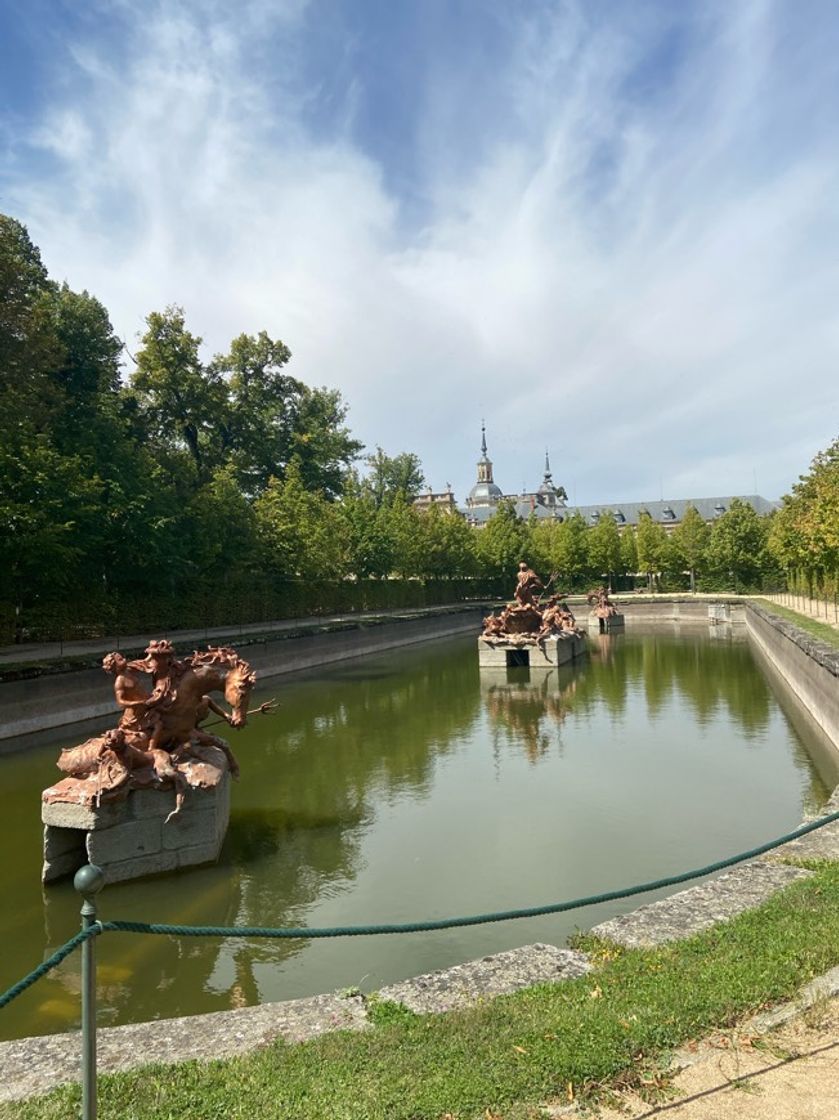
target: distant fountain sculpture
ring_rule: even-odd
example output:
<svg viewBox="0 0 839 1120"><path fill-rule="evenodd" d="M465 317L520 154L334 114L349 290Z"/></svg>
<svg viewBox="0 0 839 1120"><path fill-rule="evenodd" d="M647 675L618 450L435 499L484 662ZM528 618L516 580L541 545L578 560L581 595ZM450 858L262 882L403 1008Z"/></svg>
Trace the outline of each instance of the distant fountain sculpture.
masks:
<svg viewBox="0 0 839 1120"><path fill-rule="evenodd" d="M103 659L103 669L114 677L114 696L121 713L117 726L61 753L56 765L66 776L42 793L42 818L46 826L44 881L73 872L84 856L104 867L111 881L214 859L222 842L229 812L229 779L238 776L239 766L227 742L199 726L212 712L234 729L245 727L249 713L246 706L256 678L251 666L230 647L212 647L177 660L171 643L166 639L150 642L143 659L131 661L115 650ZM231 710L227 711L209 696L221 691ZM167 834L181 816L177 840ZM270 701L255 710L263 713L274 708ZM150 678L150 689L141 678Z"/></svg>
<svg viewBox="0 0 839 1120"><path fill-rule="evenodd" d="M601 634L623 626L624 622L623 616L612 602L606 587L602 586L598 589L587 594L588 607L593 608L594 617L598 620L598 627Z"/></svg>

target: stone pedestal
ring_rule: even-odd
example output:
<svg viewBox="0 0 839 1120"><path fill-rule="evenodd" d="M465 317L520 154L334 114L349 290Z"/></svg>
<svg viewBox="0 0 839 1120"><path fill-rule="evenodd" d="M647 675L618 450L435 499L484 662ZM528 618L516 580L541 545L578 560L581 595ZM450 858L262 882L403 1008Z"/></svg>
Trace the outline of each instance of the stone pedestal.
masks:
<svg viewBox="0 0 839 1120"><path fill-rule="evenodd" d="M189 788L182 810L166 823L165 819L175 806L175 791L150 789L132 790L124 800L106 803L94 808L66 802L42 803L42 819L44 826L44 861L42 879L45 883L72 874L85 863L95 863L104 870L107 882L116 882L216 861L226 833L230 807L230 776L226 772L217 786L207 789Z"/></svg>
<svg viewBox="0 0 839 1120"><path fill-rule="evenodd" d="M592 629L597 629L599 633L609 633L617 631L623 631L625 626L624 615L619 612L610 616L602 618L593 613L590 617L589 623Z"/></svg>
<svg viewBox="0 0 839 1120"><path fill-rule="evenodd" d="M480 668L544 667L556 667L566 663L582 655L586 649L585 635L581 636L569 632L548 637L538 644L534 641L523 643L495 639L491 644L479 636L478 641L479 663Z"/></svg>

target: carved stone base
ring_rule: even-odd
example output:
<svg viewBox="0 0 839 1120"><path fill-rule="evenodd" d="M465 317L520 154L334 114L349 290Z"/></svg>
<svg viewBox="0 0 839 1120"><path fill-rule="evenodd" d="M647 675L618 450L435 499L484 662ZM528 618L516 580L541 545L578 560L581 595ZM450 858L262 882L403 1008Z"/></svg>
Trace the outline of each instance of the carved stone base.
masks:
<svg viewBox="0 0 839 1120"><path fill-rule="evenodd" d="M569 632L564 634L553 635L538 643L533 639L513 641L502 639L493 639L490 643L482 637L478 637L479 667L484 668L507 668L521 666L536 667L541 666L554 667L567 663L586 652L586 635L581 636Z"/></svg>
<svg viewBox="0 0 839 1120"><path fill-rule="evenodd" d="M189 788L182 810L166 823L165 819L175 806L175 791L151 789L132 790L124 800L104 804L96 808L64 802L42 803L42 819L44 826L44 860L42 881L46 883L72 874L86 863L95 863L104 870L107 882L116 882L216 861L226 833L230 808L230 776L226 772L217 786L207 789Z"/></svg>

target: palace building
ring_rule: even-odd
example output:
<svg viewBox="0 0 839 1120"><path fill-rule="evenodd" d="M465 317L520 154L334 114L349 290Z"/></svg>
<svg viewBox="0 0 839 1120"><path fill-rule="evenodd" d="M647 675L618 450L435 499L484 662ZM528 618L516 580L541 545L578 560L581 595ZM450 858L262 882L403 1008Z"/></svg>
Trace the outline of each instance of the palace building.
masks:
<svg viewBox="0 0 839 1120"><path fill-rule="evenodd" d="M477 464L477 478L460 512L476 528L485 525L501 501L510 501L519 517L526 519L532 516L562 521L578 513L590 527L597 524L601 518L613 517L619 529L636 526L641 516L646 513L670 532L681 522L688 507L693 506L707 523L711 523L725 513L734 499L734 495L638 502L612 502L595 505L570 506L564 487L553 482L547 449L542 483L536 491L505 495L494 479L492 461L488 458L485 427L482 423L481 456ZM760 516L771 512L780 504L756 495L738 495L740 500L751 505ZM428 494L418 499L417 504L427 506L433 502L451 509L456 508L450 486L444 494Z"/></svg>

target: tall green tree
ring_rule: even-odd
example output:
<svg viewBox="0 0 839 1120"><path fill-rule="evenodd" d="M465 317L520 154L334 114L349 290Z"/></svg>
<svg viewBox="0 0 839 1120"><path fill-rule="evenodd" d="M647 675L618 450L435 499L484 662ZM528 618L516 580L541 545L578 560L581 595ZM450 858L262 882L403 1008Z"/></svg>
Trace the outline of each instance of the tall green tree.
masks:
<svg viewBox="0 0 839 1120"><path fill-rule="evenodd" d="M703 566L710 535L710 529L693 505L688 505L681 521L672 534L671 541L677 561L689 572L691 593L696 591L696 573Z"/></svg>
<svg viewBox="0 0 839 1120"><path fill-rule="evenodd" d="M333 578L341 563L341 546L337 531L338 517L334 506L320 494L307 490L302 479L299 463L295 457L288 465L284 479L270 479L265 491L254 502L254 512L261 562L268 571L281 578Z"/></svg>
<svg viewBox="0 0 839 1120"><path fill-rule="evenodd" d="M588 543L589 565L596 577L606 577L607 582L611 582L611 575L620 571L621 557L620 534L613 516L607 511L602 513L596 525L588 530Z"/></svg>
<svg viewBox="0 0 839 1120"><path fill-rule="evenodd" d="M566 582L572 587L578 587L590 574L590 563L588 551L588 530L584 519L579 513L575 513L560 524L557 531L554 570L559 571L558 586Z"/></svg>
<svg viewBox="0 0 839 1120"><path fill-rule="evenodd" d="M767 562L767 546L769 526L766 518L760 517L752 506L747 502L734 498L726 512L712 525L706 553L709 568L723 581L729 581L734 591L760 587L762 575Z"/></svg>
<svg viewBox="0 0 839 1120"><path fill-rule="evenodd" d="M203 340L186 329L184 309L173 305L160 312L152 312L146 317L147 328L136 356L136 368L130 379L131 388L138 400L146 422L159 446L175 451L185 449L191 462L196 486L210 476L212 469L223 461L223 448L219 448L219 434L228 431L230 422L226 385L218 370L205 370L198 351Z"/></svg>
<svg viewBox="0 0 839 1120"><path fill-rule="evenodd" d="M507 578L514 582L517 565L523 558L525 542L525 527L517 516L512 502L504 500L500 502L484 528L477 531L476 556L481 573L492 578Z"/></svg>
<svg viewBox="0 0 839 1120"><path fill-rule="evenodd" d="M452 578L472 575L476 568L475 545L475 534L463 517L456 513L443 510L433 504L427 511L423 511L420 516L421 538L421 575L432 578Z"/></svg>
<svg viewBox="0 0 839 1120"><path fill-rule="evenodd" d="M662 525L654 521L648 512L642 512L639 517L638 525L635 534L635 542L639 569L647 576L648 586L652 590L657 576L664 566L667 549L667 535Z"/></svg>
<svg viewBox="0 0 839 1120"><path fill-rule="evenodd" d="M226 387L226 407L218 413L216 442L235 465L242 487L250 496L262 492L271 477L281 479L292 457L297 459L300 476L306 488L333 499L340 494L350 465L363 446L352 437L346 425L347 408L337 390L311 388L285 372L292 353L285 344L263 331L256 336L241 334L234 339L227 354L215 356L208 369L210 378L220 378Z"/></svg>
<svg viewBox="0 0 839 1120"><path fill-rule="evenodd" d="M620 569L624 575L630 575L634 576L638 569L638 558L634 531L630 526L626 526L620 536Z"/></svg>
<svg viewBox="0 0 839 1120"><path fill-rule="evenodd" d="M403 452L393 456L388 455L378 445L374 453L366 457L368 472L365 482L367 488L377 506L391 502L399 496L406 501L411 501L418 496L424 483L424 478L420 460L414 453Z"/></svg>

